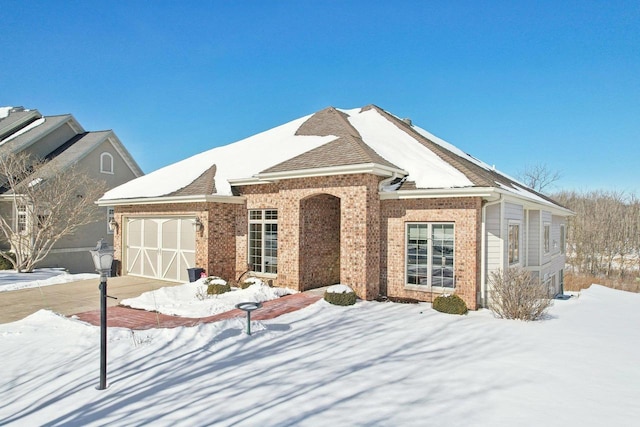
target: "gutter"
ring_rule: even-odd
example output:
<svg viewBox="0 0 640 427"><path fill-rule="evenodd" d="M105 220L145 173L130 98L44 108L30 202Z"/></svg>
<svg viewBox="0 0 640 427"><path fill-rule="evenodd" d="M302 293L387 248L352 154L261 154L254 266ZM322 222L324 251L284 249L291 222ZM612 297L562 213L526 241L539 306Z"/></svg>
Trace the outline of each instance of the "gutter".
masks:
<svg viewBox="0 0 640 427"><path fill-rule="evenodd" d="M100 199L94 203L104 207L131 205L154 205L172 203L203 203L210 202L236 204L244 204L246 201L245 197L241 196L205 195L191 195L187 196L168 196L148 197L113 199Z"/></svg>
<svg viewBox="0 0 640 427"><path fill-rule="evenodd" d="M390 177L402 175L408 175L407 171L375 163L347 165L288 171L260 173L249 178L229 179L228 181L232 186L243 185L250 185L263 184L285 179L290 179L355 174L371 174L379 176Z"/></svg>

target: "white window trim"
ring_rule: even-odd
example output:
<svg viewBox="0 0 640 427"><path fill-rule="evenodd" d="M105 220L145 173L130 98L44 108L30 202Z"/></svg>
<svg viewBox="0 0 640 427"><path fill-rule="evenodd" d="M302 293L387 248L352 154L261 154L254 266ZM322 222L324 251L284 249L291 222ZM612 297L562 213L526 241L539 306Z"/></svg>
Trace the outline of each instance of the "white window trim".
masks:
<svg viewBox="0 0 640 427"><path fill-rule="evenodd" d="M520 221L509 220L507 228L507 263L511 266L515 265L520 264L521 256L521 229L522 229ZM517 250L518 258L512 261L510 260L511 254L511 243L510 230L512 226L518 226Z"/></svg>
<svg viewBox="0 0 640 427"><path fill-rule="evenodd" d="M114 230L112 228L111 223L115 218L115 208L113 207L107 207L107 215L106 222L107 230L107 234L114 234Z"/></svg>
<svg viewBox="0 0 640 427"><path fill-rule="evenodd" d="M15 229L17 233L24 234L28 234L30 226L29 210L27 204L19 204L15 206ZM23 225L24 223L24 229L20 231L21 218L24 218Z"/></svg>
<svg viewBox="0 0 640 427"><path fill-rule="evenodd" d="M103 152L100 156L100 172L106 174L114 174L114 156L107 152ZM110 170L108 170L105 166L105 158L109 158L110 162Z"/></svg>
<svg viewBox="0 0 640 427"><path fill-rule="evenodd" d="M542 241L543 251L545 255L549 254L551 251L551 223L547 222L543 222L542 233Z"/></svg>
<svg viewBox="0 0 640 427"><path fill-rule="evenodd" d="M456 267L455 236L455 222L441 221L435 221L431 222L427 221L413 221L405 223L404 242L404 287L408 290L425 291L429 292L434 291L448 292L447 291L453 292L456 288L456 280L455 275ZM453 246L454 250L453 255L453 287L437 286L432 286L432 280L433 256L432 254L433 236L432 226L435 225L443 225L441 224L453 226ZM427 240L430 249L427 254L428 285L408 284L408 278L409 274L408 269L408 242L407 242L409 226L416 224L426 224L428 227L428 236Z"/></svg>
<svg viewBox="0 0 640 427"><path fill-rule="evenodd" d="M276 256L276 273L266 272L265 258L265 250L266 240L265 233L266 225L271 224L278 224L277 214L278 216L278 210L274 208L268 208L266 209L248 209L248 224L247 247L247 259L250 264L251 262L251 224L258 224L262 225L261 230L261 241L262 245L261 250L261 263L260 267L261 271L256 271L254 266L252 264L252 270L258 275L273 278L277 277L278 263L278 256ZM276 213L276 219L266 219L266 211L272 211ZM251 212L261 212L261 219L251 219Z"/></svg>

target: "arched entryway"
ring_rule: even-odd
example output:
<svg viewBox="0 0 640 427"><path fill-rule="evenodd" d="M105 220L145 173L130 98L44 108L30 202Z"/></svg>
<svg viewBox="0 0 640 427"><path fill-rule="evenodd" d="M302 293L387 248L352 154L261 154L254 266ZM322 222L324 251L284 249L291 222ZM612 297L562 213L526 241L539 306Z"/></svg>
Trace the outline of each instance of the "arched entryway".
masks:
<svg viewBox="0 0 640 427"><path fill-rule="evenodd" d="M300 200L300 228L299 253L300 291L336 284L340 282L340 258L341 202L340 198L327 194L319 194Z"/></svg>

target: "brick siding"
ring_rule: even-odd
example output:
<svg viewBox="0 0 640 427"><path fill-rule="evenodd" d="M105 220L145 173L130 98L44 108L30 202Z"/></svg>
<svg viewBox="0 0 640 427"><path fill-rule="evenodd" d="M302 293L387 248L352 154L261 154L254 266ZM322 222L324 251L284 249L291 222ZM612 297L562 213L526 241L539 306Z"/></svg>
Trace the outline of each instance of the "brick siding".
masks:
<svg viewBox="0 0 640 427"><path fill-rule="evenodd" d="M455 226L455 266L456 292L464 299L470 309L476 309L480 269L480 224L481 198L388 200L380 201L378 194L379 176L359 174L283 180L275 183L237 187L235 191L246 199L246 204L201 203L116 206L115 219L121 225L123 217L144 216L148 217L174 215L197 216L204 225L202 232L196 234L196 266L205 268L208 274L217 275L227 280L236 279L247 270L248 244L248 209L278 209L278 275L264 275L278 285L300 290L339 283L351 286L362 299L374 299L380 294L431 301L435 294L407 289L405 285L405 222L453 222ZM122 259L122 240L120 227L114 236L116 259Z"/></svg>
<svg viewBox="0 0 640 427"><path fill-rule="evenodd" d="M450 198L448 199L430 199L388 200L382 201L381 211L383 235L381 241L381 291L389 296L411 298L429 302L441 293L436 292L411 290L405 287L406 244L405 239L405 223L410 222L454 222L455 255L454 260L455 292L464 300L470 309L477 310L477 296L480 280L481 198Z"/></svg>

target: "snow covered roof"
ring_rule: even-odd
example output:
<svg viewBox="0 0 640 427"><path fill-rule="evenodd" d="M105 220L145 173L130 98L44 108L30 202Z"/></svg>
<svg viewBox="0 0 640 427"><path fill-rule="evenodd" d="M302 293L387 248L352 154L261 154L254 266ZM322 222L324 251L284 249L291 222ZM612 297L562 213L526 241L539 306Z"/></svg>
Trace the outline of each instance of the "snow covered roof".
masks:
<svg viewBox="0 0 640 427"><path fill-rule="evenodd" d="M405 191L431 189L493 188L510 191L515 195L539 203L556 204L550 200L436 136L371 104L365 108L347 109L328 108L234 143L209 150L165 167L112 189L102 197L100 204L118 200L153 198L176 195L232 196L232 185L256 184L268 180L312 175L317 176L344 173L357 173L367 166L369 172L388 177L406 178L398 188ZM201 184L212 176L214 180L207 185Z"/></svg>

